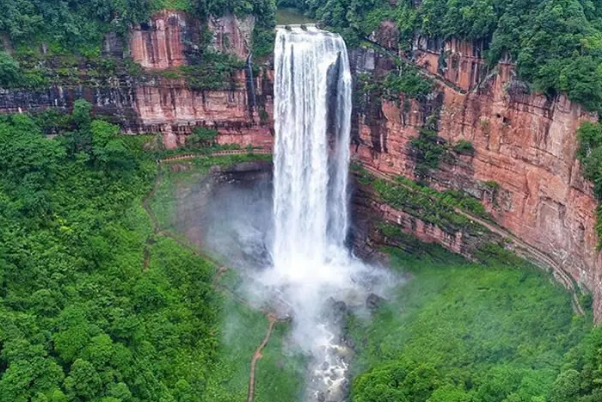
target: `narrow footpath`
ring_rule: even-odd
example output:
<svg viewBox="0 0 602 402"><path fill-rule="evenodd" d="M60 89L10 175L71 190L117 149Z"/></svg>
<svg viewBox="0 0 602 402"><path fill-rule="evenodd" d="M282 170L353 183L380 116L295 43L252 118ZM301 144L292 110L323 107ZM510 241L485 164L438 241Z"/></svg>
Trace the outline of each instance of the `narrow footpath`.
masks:
<svg viewBox="0 0 602 402"><path fill-rule="evenodd" d="M152 209L150 202L156 193L162 182L163 176L162 163L171 161L186 160L216 156L237 155L245 155L249 152L236 150L234 151L219 151L207 156L190 154L171 157L158 161L158 171L156 180L152 189L142 202L143 207L151 219L152 227L152 232L147 239L143 255L143 271L146 272L149 268L151 256L150 248L153 243L156 236L163 236L168 237L176 242L188 250L195 255L204 259L212 263L215 267L219 267L212 282L213 288L220 291L237 302L242 304L251 309L255 309L251 304L226 287L221 285L220 281L227 271L226 267L220 266L219 262L207 254L181 240L171 232L162 230L157 218ZM257 363L262 356L262 352L268 344L274 329L276 323L281 322L285 322L288 320L279 320L272 312L261 311L268 319L268 327L264 338L252 356L250 368L247 402L253 402L255 394L255 382L257 367ZM271 153L271 150L257 150L253 153L266 154Z"/></svg>
<svg viewBox="0 0 602 402"><path fill-rule="evenodd" d="M253 402L254 398L255 388L255 380L256 366L259 359L261 359L263 350L267 345L269 341L275 325L275 323L279 321L276 317L270 314L268 316L269 324L268 329L266 335L264 339L255 352L251 362L251 366L250 373L248 393L247 402Z"/></svg>

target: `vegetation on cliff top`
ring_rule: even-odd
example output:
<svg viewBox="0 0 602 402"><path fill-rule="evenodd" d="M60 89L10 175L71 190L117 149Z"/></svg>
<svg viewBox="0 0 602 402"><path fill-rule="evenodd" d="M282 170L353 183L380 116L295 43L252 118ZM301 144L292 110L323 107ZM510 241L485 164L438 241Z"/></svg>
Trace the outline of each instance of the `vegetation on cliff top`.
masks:
<svg viewBox="0 0 602 402"><path fill-rule="evenodd" d="M51 45L61 46L72 51L89 48L91 44L99 47L103 33L111 31L125 34L131 25L146 22L154 12L164 9L185 11L204 21L211 15L221 16L227 13L233 13L240 16L252 14L257 17L258 23L273 22L275 15L274 3L270 0L105 0L78 0L68 1L42 0L0 0L0 5L4 11L0 18L0 30L15 44L43 41Z"/></svg>
<svg viewBox="0 0 602 402"><path fill-rule="evenodd" d="M566 92L570 99L596 111L602 108L602 27L599 22L602 17L602 5L597 1L563 0L505 0L423 0L418 7L411 1L405 0L394 2L386 0L279 0L279 4L286 6L296 6L310 15L339 30L357 44L357 37L366 37L378 27L383 20L396 22L400 32L400 48L409 50L414 34L443 39L457 38L483 42L485 46L485 56L492 65L507 54L517 62L519 77L532 84L533 89L552 95L559 92Z"/></svg>
<svg viewBox="0 0 602 402"><path fill-rule="evenodd" d="M64 85L79 85L83 79L90 80L127 74L139 75L140 71L130 59L121 60L101 57L101 47L105 33L114 32L118 34L118 40L124 40L132 25L147 22L153 13L162 9L185 11L205 24L210 16L220 16L230 13L240 16L255 15L255 27L252 40L254 54L259 57L269 54L273 47L273 27L275 23L275 6L272 0L110 0L77 1L61 2L46 0L0 0L0 4L5 11L0 17L0 33L3 39L0 48L0 88L27 88L48 86L52 83L60 83ZM205 31L198 45L198 65L172 73L189 81L194 89L225 89L232 82L231 71L242 68L241 63L227 58L215 56L208 47L210 40ZM40 50L44 43L44 51Z"/></svg>

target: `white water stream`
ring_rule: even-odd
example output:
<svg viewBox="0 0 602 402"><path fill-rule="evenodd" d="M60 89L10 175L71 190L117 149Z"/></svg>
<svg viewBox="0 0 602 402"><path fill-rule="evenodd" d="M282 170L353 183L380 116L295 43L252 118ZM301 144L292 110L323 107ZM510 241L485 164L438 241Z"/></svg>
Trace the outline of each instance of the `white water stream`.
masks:
<svg viewBox="0 0 602 402"><path fill-rule="evenodd" d="M271 288L277 289L279 299L286 303L293 316L293 340L311 356L308 384L305 399L309 401L343 401L347 393L347 373L350 351L342 342L339 326L347 306L363 306L367 293L365 281L374 271L352 256L345 244L349 228L348 175L350 156L349 150L352 102L352 82L346 46L341 36L313 28L306 29L278 29L275 50L275 111L276 141L274 157L274 240L272 250L273 269L267 271L262 281Z"/></svg>
<svg viewBox="0 0 602 402"><path fill-rule="evenodd" d="M277 34L275 54L275 115L276 137L274 171L274 214L275 224L274 265L287 271L296 264L321 264L329 258L333 248L343 248L348 229L348 198L347 194L351 113L351 98L352 84L346 47L340 36L314 29L310 31L280 29ZM304 272L293 272L290 274L304 274ZM334 112L334 116L329 116L329 111Z"/></svg>

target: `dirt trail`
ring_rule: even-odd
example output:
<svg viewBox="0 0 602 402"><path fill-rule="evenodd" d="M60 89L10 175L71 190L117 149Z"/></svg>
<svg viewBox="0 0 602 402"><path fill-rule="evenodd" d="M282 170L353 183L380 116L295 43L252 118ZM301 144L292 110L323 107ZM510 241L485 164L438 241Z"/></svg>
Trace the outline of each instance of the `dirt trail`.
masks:
<svg viewBox="0 0 602 402"><path fill-rule="evenodd" d="M255 352L251 362L251 368L250 373L248 393L247 402L253 402L254 398L255 390L255 380L256 366L258 361L262 356L262 351L267 345L269 341L275 325L278 320L276 317L270 314L268 316L269 324L268 329L266 335L264 339Z"/></svg>
<svg viewBox="0 0 602 402"><path fill-rule="evenodd" d="M571 291L572 297L572 306L575 313L582 316L586 313L580 303L577 292L577 287L574 281L568 273L554 260L542 251L533 246L528 244L510 232L494 224L472 215L458 208L454 208L455 212L483 226L492 232L497 234L512 241L517 249L517 254L522 255L529 260L544 269L550 268L554 276L567 290ZM364 169L374 176L381 179L414 192L413 188L393 179L388 175L368 166L364 166Z"/></svg>
<svg viewBox="0 0 602 402"><path fill-rule="evenodd" d="M162 235L170 238L194 254L210 262L216 267L220 267L217 271L212 283L214 289L220 290L229 297L251 309L256 309L250 303L239 296L233 291L219 283L227 271L227 268L220 265L214 258L185 242L180 239L172 233L168 231L161 230L159 222L150 205L150 201L156 193L163 180L163 174L161 163L167 161L191 159L204 156L198 155L183 155L178 157L167 158L158 162L158 174L153 187L149 194L145 197L142 203L143 207L151 219L153 229L151 234L146 241L143 260L143 271L147 271L149 266L151 257L150 248L154 241L155 236ZM268 319L268 328L265 337L256 350L252 358L249 379L249 384L247 402L253 402L255 393L255 388L256 366L258 361L262 356L262 352L268 344L276 323L283 322L287 320L279 320L276 316L269 312L261 311ZM222 151L211 154L211 156L219 156L228 155L247 154L247 151ZM263 150L255 153L271 153L271 151Z"/></svg>

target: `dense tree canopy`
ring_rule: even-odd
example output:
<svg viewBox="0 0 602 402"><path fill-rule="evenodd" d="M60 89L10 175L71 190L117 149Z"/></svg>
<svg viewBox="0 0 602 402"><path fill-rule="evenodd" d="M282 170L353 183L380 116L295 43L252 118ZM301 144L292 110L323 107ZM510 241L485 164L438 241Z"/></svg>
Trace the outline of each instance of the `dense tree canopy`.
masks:
<svg viewBox="0 0 602 402"><path fill-rule="evenodd" d="M222 15L226 13L234 13L238 15L254 14L260 27L273 24L275 7L273 0L101 0L71 0L67 1L45 0L0 0L0 8L4 11L0 16L0 32L5 33L16 45L41 40L55 47L82 51L92 52L99 48L103 32L114 31L124 34L131 25L148 20L152 13L161 9L173 9L186 11L204 21L209 15Z"/></svg>
<svg viewBox="0 0 602 402"><path fill-rule="evenodd" d="M90 106L81 100L63 124L69 129L52 141L44 137L35 121L23 115L2 118L0 122L0 314L0 400L15 402L83 402L192 401L204 393L206 377L216 351L218 298L210 286L214 268L171 240L159 238L148 244L152 232L149 219L141 206L141 199L149 190L156 173L155 163L142 153L139 139L118 137L118 128L104 121L90 119ZM150 266L144 267L144 247L152 247Z"/></svg>
<svg viewBox="0 0 602 402"><path fill-rule="evenodd" d="M488 49L486 56L492 64L508 53L517 64L520 77L526 81L532 83L535 90L551 94L566 92L571 99L582 104L591 110L599 110L602 106L602 5L600 1L557 0L426 0L419 2L404 0L393 2L386 0L307 0L301 1L279 0L282 5L297 6L310 15L317 18L349 35L367 36L385 19L395 21L400 28L402 47L408 50L413 34L419 34L446 39L453 37L484 42Z"/></svg>

